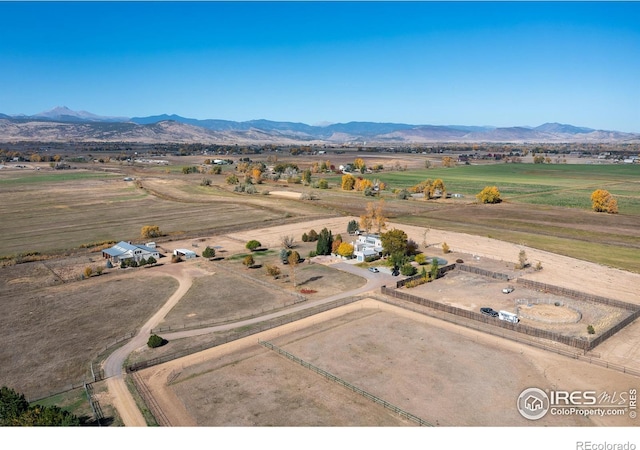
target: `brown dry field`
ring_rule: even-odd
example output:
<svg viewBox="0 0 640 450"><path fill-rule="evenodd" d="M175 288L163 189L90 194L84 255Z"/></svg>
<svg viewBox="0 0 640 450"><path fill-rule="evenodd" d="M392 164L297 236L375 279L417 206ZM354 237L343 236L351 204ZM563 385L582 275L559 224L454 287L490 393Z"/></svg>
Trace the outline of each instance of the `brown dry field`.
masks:
<svg viewBox="0 0 640 450"><path fill-rule="evenodd" d="M365 279L319 264L300 264L296 269L296 288L293 287L287 272L287 266L283 266L277 261L277 256L272 256L267 260L282 267L284 277L276 280L266 274L264 268L248 269L242 265L241 260L228 262L222 261L201 263L212 271L211 275L195 279L189 291L169 313L159 325L162 330L168 329L175 330L240 320L252 316L265 314L294 304L302 301L322 298L362 286ZM300 294L301 289L310 289L317 292L309 294Z"/></svg>
<svg viewBox="0 0 640 450"><path fill-rule="evenodd" d="M24 276L24 267L19 267L22 277L10 279L4 278L0 316L0 334L3 344L0 348L0 384L10 386L30 398L38 398L49 393L60 392L71 384L90 378L90 362L100 354L107 346L128 333L133 332L164 303L177 286L177 282L171 277L161 276L148 272L141 278L141 271L115 274L109 273L79 282L38 286L39 274L48 272L40 263L30 263L33 270L29 276ZM3 276L12 273L15 266L1 269Z"/></svg>
<svg viewBox="0 0 640 450"><path fill-rule="evenodd" d="M400 308L371 300L365 300L344 307L213 349L139 372L172 426L391 426L414 425L388 410L259 345L257 339L267 340L300 358L434 425L445 426L632 426L637 423L627 416L606 417L554 416L550 414L537 421L530 421L520 416L514 404L521 391L530 387L573 390L622 391L637 387L638 378L467 329Z"/></svg>

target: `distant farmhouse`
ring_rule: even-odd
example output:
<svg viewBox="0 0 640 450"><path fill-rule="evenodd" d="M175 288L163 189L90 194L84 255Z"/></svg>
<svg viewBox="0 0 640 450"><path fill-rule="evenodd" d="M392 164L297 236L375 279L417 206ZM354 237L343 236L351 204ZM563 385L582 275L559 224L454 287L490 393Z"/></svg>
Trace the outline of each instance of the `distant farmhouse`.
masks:
<svg viewBox="0 0 640 450"><path fill-rule="evenodd" d="M143 245L132 244L129 242L121 241L112 247L102 251L103 258L110 260L112 264L120 264L121 261L126 260L134 260L137 262L144 258L146 260L152 256L157 260L161 257L153 242Z"/></svg>
<svg viewBox="0 0 640 450"><path fill-rule="evenodd" d="M376 234L365 234L358 237L357 241L353 243L354 247L354 256L358 262L364 262L367 257L380 256L382 253L383 249L380 235Z"/></svg>

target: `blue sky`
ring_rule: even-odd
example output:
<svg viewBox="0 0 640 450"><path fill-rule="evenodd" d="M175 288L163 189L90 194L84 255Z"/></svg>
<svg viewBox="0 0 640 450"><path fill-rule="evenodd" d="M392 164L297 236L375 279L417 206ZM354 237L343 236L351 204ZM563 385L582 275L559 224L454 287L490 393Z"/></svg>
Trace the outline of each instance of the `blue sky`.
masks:
<svg viewBox="0 0 640 450"><path fill-rule="evenodd" d="M8 114L34 114L61 105L102 115L143 116L167 113L189 117L239 120L263 119L309 123L359 121L510 126L558 122L601 129L640 132L640 2L165 2L0 2L0 112Z"/></svg>

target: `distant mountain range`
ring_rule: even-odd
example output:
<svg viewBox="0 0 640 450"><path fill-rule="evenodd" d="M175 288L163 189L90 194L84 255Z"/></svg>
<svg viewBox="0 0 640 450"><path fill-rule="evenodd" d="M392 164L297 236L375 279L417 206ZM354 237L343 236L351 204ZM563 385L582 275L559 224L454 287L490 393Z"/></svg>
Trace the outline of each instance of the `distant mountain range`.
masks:
<svg viewBox="0 0 640 450"><path fill-rule="evenodd" d="M440 142L542 143L559 142L640 142L640 133L600 130L556 123L548 123L535 127L507 127L447 125L415 125L399 123L353 122L315 126L302 123L255 120L240 122L215 119L201 120L166 114L146 117L104 117L84 111L74 111L66 107L57 107L51 110L29 116L0 114L0 142L31 141L54 142L58 141L109 142L239 144L356 144L422 144Z"/></svg>

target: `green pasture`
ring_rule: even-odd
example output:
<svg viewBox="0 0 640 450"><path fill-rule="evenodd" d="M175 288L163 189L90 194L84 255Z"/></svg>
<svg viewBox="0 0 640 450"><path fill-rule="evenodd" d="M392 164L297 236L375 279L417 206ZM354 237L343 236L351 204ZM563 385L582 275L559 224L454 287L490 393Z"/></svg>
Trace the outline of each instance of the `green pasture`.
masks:
<svg viewBox="0 0 640 450"><path fill-rule="evenodd" d="M450 168L437 168L407 171L377 173L364 175L368 179L377 179L387 184L387 190L408 188L428 179L442 179L449 193L459 193L471 199L486 186L497 186L503 199L507 201L576 208L591 209L590 196L595 189L606 189L618 198L620 213L640 214L640 165L611 165L563 164L492 164L490 165L467 165ZM339 185L341 177L331 177L330 182Z"/></svg>
<svg viewBox="0 0 640 450"><path fill-rule="evenodd" d="M72 181L99 179L108 179L121 178L121 175L117 175L105 173L90 172L82 171L67 171L45 172L21 172L4 172L0 173L0 192L4 187L8 187L14 185L26 185L52 183L56 183Z"/></svg>
<svg viewBox="0 0 640 450"><path fill-rule="evenodd" d="M525 243L533 247L640 273L640 165L589 165L561 164L549 165L519 164L491 164L377 173L364 175L369 179L378 179L387 184L387 189L381 196L387 200L385 208L388 215L398 222L491 237L515 243ZM449 193L461 193L463 198L446 202L414 199L397 200L392 192L396 189L408 188L428 179L434 180L438 178L442 179ZM597 189L606 189L618 200L619 215L595 213L591 210L591 193ZM504 201L501 205L475 205L475 196L484 186L498 186ZM333 196L342 197L341 202L346 205L345 196L362 197L362 192L347 193L337 188ZM339 185L341 177L332 177L331 182Z"/></svg>

